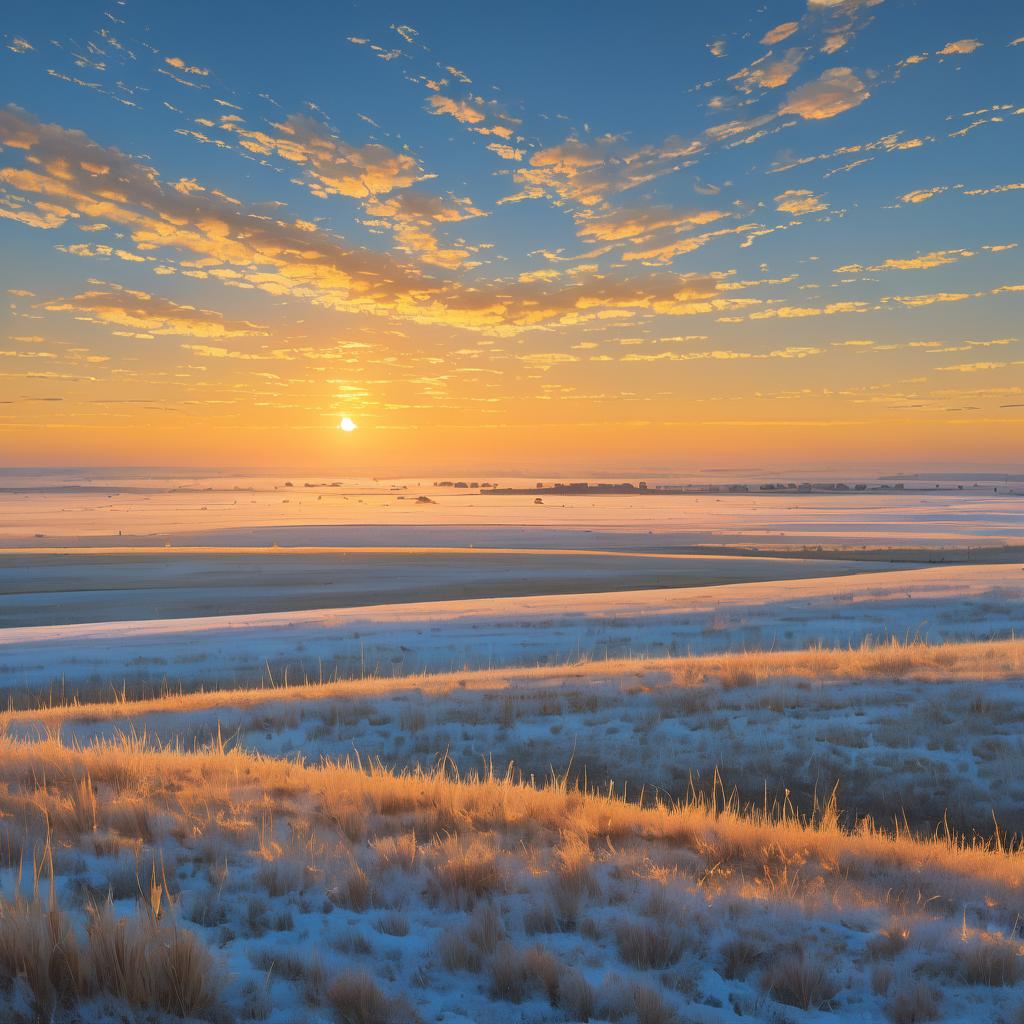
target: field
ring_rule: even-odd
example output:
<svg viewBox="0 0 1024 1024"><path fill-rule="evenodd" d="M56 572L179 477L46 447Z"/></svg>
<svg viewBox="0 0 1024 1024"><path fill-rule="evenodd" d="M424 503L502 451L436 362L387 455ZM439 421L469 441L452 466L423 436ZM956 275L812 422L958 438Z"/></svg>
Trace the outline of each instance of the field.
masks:
<svg viewBox="0 0 1024 1024"><path fill-rule="evenodd" d="M14 1020L68 1009L94 1020L122 1005L207 1020L328 1021L636 1020L641 1021L1018 1019L1023 862L1011 834L1020 830L1024 641L956 645L890 644L860 648L607 663L565 668L336 682L283 689L176 694L138 703L106 702L7 713L0 767L4 896L0 918L0 963ZM733 789L763 776L764 794Z"/></svg>
<svg viewBox="0 0 1024 1024"><path fill-rule="evenodd" d="M385 523L319 528L270 514L271 491L253 513L269 524L173 533L162 549L144 528L175 513L171 496L124 498L132 531L116 540L99 529L38 539L8 528L0 569L0 1018L14 1022L265 1021L275 1024L486 1024L594 1021L645 1024L974 1021L1024 1023L1024 638L1024 565L1005 543L1021 517L1014 499L892 498L887 506L813 497L799 508L729 505L714 532L699 499L649 499L647 521L614 524L612 507L541 509L542 525L474 524L472 499L439 495L412 520L386 496L351 493ZM40 522L89 522L80 495L41 498Z"/></svg>

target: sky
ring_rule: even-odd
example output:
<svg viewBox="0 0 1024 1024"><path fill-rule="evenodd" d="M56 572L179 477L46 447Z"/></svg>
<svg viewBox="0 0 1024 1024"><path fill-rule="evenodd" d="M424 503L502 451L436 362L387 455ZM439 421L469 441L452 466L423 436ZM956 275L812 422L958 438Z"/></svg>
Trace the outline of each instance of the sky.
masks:
<svg viewBox="0 0 1024 1024"><path fill-rule="evenodd" d="M0 29L0 457L2 465L304 466L399 475L461 470L586 472L796 465L1013 466L1024 449L1024 7L1004 0L832 0L447 3L42 0L7 6Z"/></svg>

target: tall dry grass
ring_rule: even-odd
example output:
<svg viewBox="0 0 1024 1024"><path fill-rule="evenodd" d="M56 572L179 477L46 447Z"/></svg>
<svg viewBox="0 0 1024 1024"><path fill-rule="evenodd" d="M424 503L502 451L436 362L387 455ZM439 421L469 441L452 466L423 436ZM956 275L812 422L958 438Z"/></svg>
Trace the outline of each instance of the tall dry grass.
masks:
<svg viewBox="0 0 1024 1024"><path fill-rule="evenodd" d="M96 691L87 702L78 696L67 699L57 693L37 694L33 705L0 711L0 728L29 723L49 730L69 721L95 723L165 713L192 715L221 708L243 709L342 698L352 702L408 691L428 697L456 691L498 691L544 688L555 683L573 682L595 684L657 678L682 688L717 682L726 687L755 686L777 680L807 679L822 683L860 679L964 680L982 682L1024 675L1024 639L931 644L922 639L869 638L854 647L813 647L802 650L751 651L682 657L622 659L580 662L550 667L501 669L333 680L308 679L297 685L221 688L210 690L167 690L154 697L133 698L126 689ZM404 711L415 732L422 728L422 709Z"/></svg>

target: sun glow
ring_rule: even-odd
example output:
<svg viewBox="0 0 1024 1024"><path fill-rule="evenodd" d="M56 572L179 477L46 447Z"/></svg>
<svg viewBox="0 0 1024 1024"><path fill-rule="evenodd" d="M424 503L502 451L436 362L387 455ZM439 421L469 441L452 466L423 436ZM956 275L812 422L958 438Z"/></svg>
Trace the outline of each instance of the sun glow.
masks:
<svg viewBox="0 0 1024 1024"><path fill-rule="evenodd" d="M356 423L350 418L346 416L342 418L339 424L339 429L345 432L352 432L357 429Z"/></svg>

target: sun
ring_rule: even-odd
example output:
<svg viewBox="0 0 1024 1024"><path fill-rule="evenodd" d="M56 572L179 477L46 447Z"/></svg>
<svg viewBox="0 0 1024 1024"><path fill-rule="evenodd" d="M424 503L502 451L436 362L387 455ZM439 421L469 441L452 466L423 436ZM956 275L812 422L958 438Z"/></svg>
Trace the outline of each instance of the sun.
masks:
<svg viewBox="0 0 1024 1024"><path fill-rule="evenodd" d="M358 428L356 424L350 417L346 416L341 419L339 425L339 429L345 432L352 432Z"/></svg>

